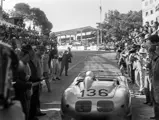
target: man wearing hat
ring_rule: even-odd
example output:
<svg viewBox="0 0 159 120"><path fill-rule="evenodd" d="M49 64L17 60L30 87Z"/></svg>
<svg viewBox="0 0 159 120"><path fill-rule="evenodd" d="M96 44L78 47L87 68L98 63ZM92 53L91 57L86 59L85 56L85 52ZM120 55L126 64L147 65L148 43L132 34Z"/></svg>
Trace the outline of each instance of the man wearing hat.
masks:
<svg viewBox="0 0 159 120"><path fill-rule="evenodd" d="M42 59L42 55L43 55L46 48L44 47L46 46L40 45L38 47L37 45L37 50L38 51L34 52L33 60L32 60L36 68L37 72L37 77L39 80L40 82L41 80L41 79L43 76L43 72ZM36 115L38 116L42 116L47 114L41 112L40 109L40 85L42 84L39 84L38 87L39 91L38 89L38 96L36 104L37 102L37 108Z"/></svg>
<svg viewBox="0 0 159 120"><path fill-rule="evenodd" d="M137 66L140 77L140 81L138 82L140 82L140 86L139 90L142 94L143 93L144 87L145 73L144 67L147 54L147 52L145 48L141 47L141 49L139 51L138 64L138 68Z"/></svg>
<svg viewBox="0 0 159 120"><path fill-rule="evenodd" d="M40 71L41 70L37 67L41 65L40 64L34 51L35 50L33 50L31 45L26 45L25 48L26 51L28 51L30 60L29 62L29 66L31 70L31 75L29 81L32 82L33 86L33 95L31 97L30 110L29 119L32 120L37 120L39 119L35 116L39 115L37 116L46 115L44 114L39 111L40 105L40 101L39 99L40 93L39 89L40 91L40 81L41 83L40 74L41 76Z"/></svg>
<svg viewBox="0 0 159 120"><path fill-rule="evenodd" d="M59 58L58 54L58 50L56 45L52 46L49 56L49 68L50 66L52 76L52 80L57 80L55 79L60 80L59 75L59 71L58 67L59 69L58 64L58 56Z"/></svg>
<svg viewBox="0 0 159 120"><path fill-rule="evenodd" d="M68 50L65 50L62 57L61 66L60 76L61 76L64 68L65 68L65 76L68 76L68 72L69 64L69 57Z"/></svg>
<svg viewBox="0 0 159 120"><path fill-rule="evenodd" d="M149 49L149 54L151 61L151 66L150 71L152 74L150 78L152 83L152 89L151 87L152 93L152 97L154 109L154 112L155 116L153 117L151 117L151 119L155 119L158 120L159 118L159 79L158 81L159 77L159 72L158 74L159 68L159 56L158 51L159 51L158 47L159 39L158 35L154 35L150 36L148 40L149 42L148 49L149 47L148 51Z"/></svg>
<svg viewBox="0 0 159 120"><path fill-rule="evenodd" d="M133 69L133 65L136 60L137 60L135 56L136 50L138 49L134 48L137 46L133 45L133 47L129 52L130 56L129 54L130 67L129 65L130 71L130 77L132 81L133 85L135 82L135 70Z"/></svg>

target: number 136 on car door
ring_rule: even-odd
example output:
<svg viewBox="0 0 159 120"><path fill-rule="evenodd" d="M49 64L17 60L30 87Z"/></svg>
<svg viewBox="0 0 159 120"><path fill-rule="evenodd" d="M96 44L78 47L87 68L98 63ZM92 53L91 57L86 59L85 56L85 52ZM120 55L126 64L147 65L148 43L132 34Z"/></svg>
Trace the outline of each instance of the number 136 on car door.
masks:
<svg viewBox="0 0 159 120"><path fill-rule="evenodd" d="M108 96L108 90L104 89L91 89L87 90L82 90L81 93L81 97L104 97Z"/></svg>

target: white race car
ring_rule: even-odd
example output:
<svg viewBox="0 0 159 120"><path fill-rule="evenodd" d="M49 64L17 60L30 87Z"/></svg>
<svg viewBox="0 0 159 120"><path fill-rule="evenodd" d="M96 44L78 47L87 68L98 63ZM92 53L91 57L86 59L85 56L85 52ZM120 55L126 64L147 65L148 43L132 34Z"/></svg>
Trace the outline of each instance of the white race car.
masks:
<svg viewBox="0 0 159 120"><path fill-rule="evenodd" d="M70 119L80 120L85 118L88 120L92 120L92 118L100 118L118 120L131 120L132 113L131 112L131 97L127 81L127 78L118 73L107 71L99 70L97 71L91 71L94 73L95 77L93 79L91 83L89 80L89 82L85 80L86 76L86 70L85 72L81 72L75 79L71 85L64 91L61 101L61 116L63 120Z"/></svg>

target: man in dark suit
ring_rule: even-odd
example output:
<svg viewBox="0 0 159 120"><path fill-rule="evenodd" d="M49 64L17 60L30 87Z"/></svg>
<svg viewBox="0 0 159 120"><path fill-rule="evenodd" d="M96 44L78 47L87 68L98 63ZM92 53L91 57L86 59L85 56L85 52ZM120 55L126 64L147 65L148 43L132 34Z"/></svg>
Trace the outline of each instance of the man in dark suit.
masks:
<svg viewBox="0 0 159 120"><path fill-rule="evenodd" d="M60 76L61 76L64 68L65 68L65 76L68 76L68 74L69 62L70 56L67 50L65 50L62 57L61 66Z"/></svg>
<svg viewBox="0 0 159 120"><path fill-rule="evenodd" d="M26 45L23 49L26 49L24 50L28 51L30 60L29 63L29 64L31 71L31 75L29 81L32 82L33 90L33 95L31 96L30 111L30 116L29 114L30 120L37 120L39 119L35 116L41 116L46 115L45 113L41 113L40 110L38 110L40 107L40 102L39 98L40 94L40 85L41 79L39 77L38 73L38 69L36 65L36 61L38 60L34 60L37 58L35 58L36 56L34 51L30 45Z"/></svg>

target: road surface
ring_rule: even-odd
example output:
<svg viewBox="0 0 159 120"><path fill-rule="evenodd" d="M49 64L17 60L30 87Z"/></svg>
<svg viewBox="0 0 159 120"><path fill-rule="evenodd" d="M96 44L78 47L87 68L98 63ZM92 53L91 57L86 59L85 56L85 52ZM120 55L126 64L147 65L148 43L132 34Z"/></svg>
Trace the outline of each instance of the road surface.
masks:
<svg viewBox="0 0 159 120"><path fill-rule="evenodd" d="M48 93L46 87L44 87L42 92L41 95L41 110L47 113L47 115L43 117L39 117L40 119L41 120L61 120L59 112L60 108L60 102L61 96L63 92L71 83L78 74L80 71L87 70L91 70L102 69L112 71L110 70L116 71L118 72L119 70L116 64L117 61L115 59L115 53L108 53L101 51L103 52L95 52L87 51L83 52L82 51L78 52L73 52L73 61L70 65L70 66L68 74L70 76L62 76L60 81L53 82L51 83L52 91L51 93ZM144 95L140 96L134 95L132 92L132 100L133 120L149 120L149 117L153 116L153 114L152 107L147 106L143 104L145 99Z"/></svg>

